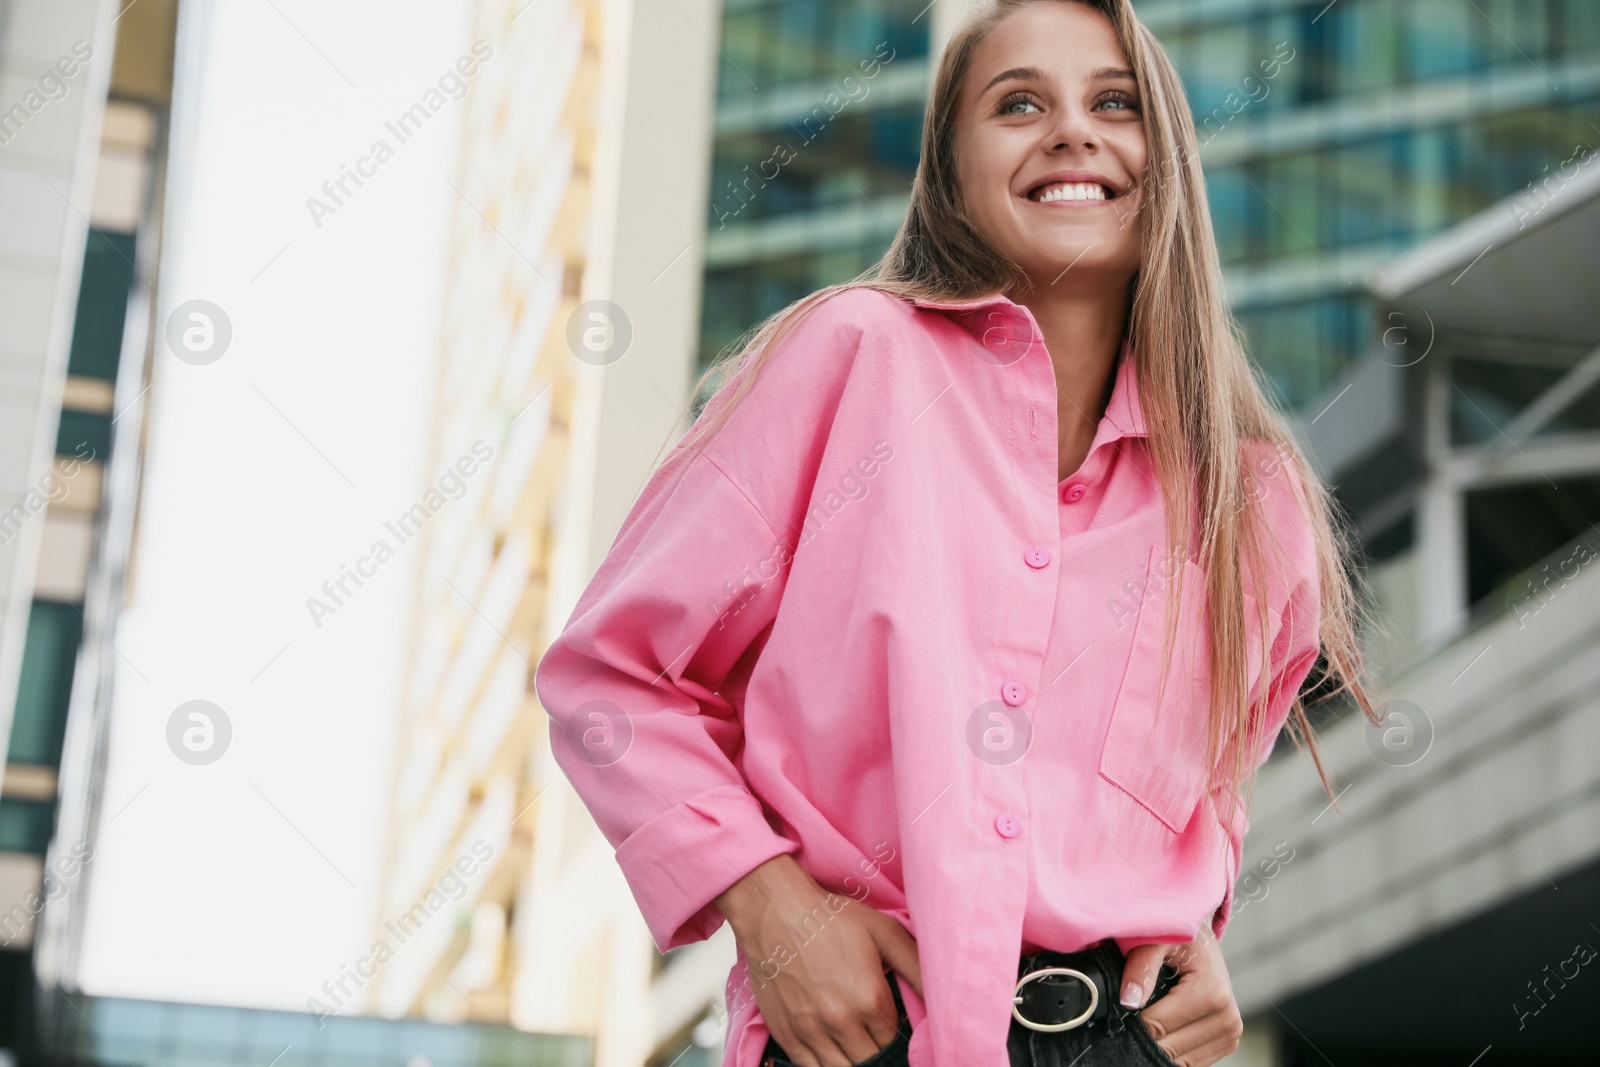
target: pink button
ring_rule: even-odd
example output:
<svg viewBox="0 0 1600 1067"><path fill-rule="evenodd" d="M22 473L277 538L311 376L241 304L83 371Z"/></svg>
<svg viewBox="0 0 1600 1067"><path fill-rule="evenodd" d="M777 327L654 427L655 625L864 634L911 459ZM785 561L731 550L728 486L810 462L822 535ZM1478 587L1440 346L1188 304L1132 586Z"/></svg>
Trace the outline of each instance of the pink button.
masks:
<svg viewBox="0 0 1600 1067"><path fill-rule="evenodd" d="M1036 546L1029 549L1024 553L1025 562L1031 567L1037 569L1047 566L1051 558L1049 551L1045 548Z"/></svg>
<svg viewBox="0 0 1600 1067"><path fill-rule="evenodd" d="M1004 838L1013 839L1020 835L1022 828L1020 820L1016 816L1009 814L1002 814L995 819L995 827L998 833Z"/></svg>
<svg viewBox="0 0 1600 1067"><path fill-rule="evenodd" d="M1007 705L1015 707L1022 704L1026 696L1026 689L1020 682L1013 680L1002 685L1002 699Z"/></svg>
<svg viewBox="0 0 1600 1067"><path fill-rule="evenodd" d="M1082 499L1087 491L1085 486L1081 483L1075 483L1066 488L1062 494L1064 500L1068 503L1075 503Z"/></svg>

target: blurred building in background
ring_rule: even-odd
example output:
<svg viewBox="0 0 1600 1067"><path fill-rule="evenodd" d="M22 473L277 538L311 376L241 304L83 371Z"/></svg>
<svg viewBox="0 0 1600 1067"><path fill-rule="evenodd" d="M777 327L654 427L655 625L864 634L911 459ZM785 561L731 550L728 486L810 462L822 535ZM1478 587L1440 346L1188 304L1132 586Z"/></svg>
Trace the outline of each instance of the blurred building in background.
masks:
<svg viewBox="0 0 1600 1067"><path fill-rule="evenodd" d="M1572 1056L1583 1040L1555 1009L1519 1030L1512 987L1527 1001L1526 956L1584 936L1575 914L1596 902L1592 876L1574 875L1559 914L1547 900L1513 900L1543 881L1516 848L1565 833L1571 847L1547 854L1552 878L1593 862L1596 759L1555 753L1594 752L1579 714L1540 734L1580 678L1523 713L1502 687L1561 669L1571 674L1595 624L1576 592L1563 605L1588 619L1555 643L1524 642L1521 659L1476 662L1478 688L1453 680L1494 638L1471 644L1484 625L1527 626L1529 610L1547 600L1545 564L1574 576L1573 554L1600 515L1591 438L1597 417L1586 292L1595 292L1596 246L1579 226L1584 151L1600 147L1600 7L1582 0L1518 3L1135 0L1180 70L1193 109L1231 301L1271 391L1291 413L1351 516L1385 634L1369 642L1387 681L1421 707L1413 743L1454 705L1430 689L1455 648L1468 652L1438 687L1461 700L1468 691L1529 746L1516 761L1474 767L1474 782L1504 775L1526 784L1502 823L1446 787L1453 822L1396 804L1404 834L1309 808L1306 829L1282 838L1326 859L1286 872L1269 905L1261 872L1247 865L1239 893L1263 901L1241 916L1229 943L1251 1028L1238 1062L1301 1063L1328 1044L1371 1063L1453 1056L1490 1030L1461 1062L1480 1054L1501 1019L1531 1053ZM698 361L702 368L761 319L818 287L851 278L886 249L908 196L931 60L965 6L726 2L722 15ZM1402 1006L1481 935L1484 923L1528 936L1503 981L1412 1035L1364 1006L1361 990L1378 973ZM655 981L659 1000L685 1004L699 987L714 1023L726 929L706 944L677 951ZM1425 902L1375 930L1333 921L1365 853L1374 887ZM1308 765L1292 758L1270 766L1258 804L1275 813L1307 804ZM1387 772L1411 755L1372 754L1364 724L1345 720L1329 743L1350 764ZM1466 863L1401 872L1395 855L1435 858L1447 839L1498 876ZM1275 935L1322 930L1343 952L1296 949ZM1443 935L1448 953L1405 955L1402 947ZM1277 837L1253 834L1251 864L1264 864ZM658 1050L663 1065L694 1043L687 1034ZM1432 908L1441 882L1474 887ZM1466 768L1434 754L1433 772L1449 778ZM1420 842L1447 824L1458 837Z"/></svg>
<svg viewBox="0 0 1600 1067"><path fill-rule="evenodd" d="M923 111L931 81L930 42L941 7L883 2L852 3L728 0L723 9L712 132L712 169L703 260L705 280L700 319L698 363L701 369L754 324L815 290L854 276L881 258L904 216L919 155Z"/></svg>
<svg viewBox="0 0 1600 1067"><path fill-rule="evenodd" d="M1391 699L1382 729L1355 716L1330 724L1322 736L1340 799L1335 812L1302 758L1269 762L1259 783L1238 895L1248 906L1231 927L1226 949L1242 1010L1276 1039L1276 1063L1447 1064L1473 1061L1577 1065L1594 1061L1592 966L1600 938L1600 581L1592 564L1600 554L1600 313L1600 160L1591 160L1538 194L1519 193L1403 255L1375 277L1370 291L1387 336L1326 395L1307 437L1359 526L1402 527L1392 554L1370 570L1375 607L1397 635L1379 658Z"/></svg>
<svg viewBox="0 0 1600 1067"><path fill-rule="evenodd" d="M493 449L488 478L474 479L470 496L424 534L398 748L382 923L403 923L405 909L480 838L495 847L495 872L453 923L426 926L424 951L409 951L382 972L369 1010L595 1037L594 1063L633 1067L705 1012L704 995L681 1007L651 996L651 941L606 842L550 757L547 718L533 697L532 668L562 624L690 403L701 280L717 13L711 2L664 5L485 0L473 6L471 33L517 51L483 70L462 127L452 185L458 196L451 225L429 464L442 470L479 438Z"/></svg>
<svg viewBox="0 0 1600 1067"><path fill-rule="evenodd" d="M1583 1063L1594 1059L1577 981L1600 940L1600 759L1595 647L1600 620L1595 581L1582 564L1600 551L1600 326L1593 304L1600 276L1600 6L1578 0L1526 2L1149 3L1136 5L1183 71L1200 136L1211 204L1233 304L1255 356L1352 521L1378 623L1367 642L1389 697L1381 730L1354 716L1325 724L1324 745L1340 800L1335 810L1302 758L1278 758L1262 773L1226 953L1250 1031L1240 1062L1283 1064Z"/></svg>
<svg viewBox="0 0 1600 1067"><path fill-rule="evenodd" d="M0 402L4 405L4 510L0 514L0 587L6 595L0 676L8 748L0 807L0 1063L407 1065L414 1067L523 1064L575 1067L592 1062L590 985L574 992L580 1016L570 1036L519 1032L509 1025L501 942L514 874L530 862L526 841L511 839L513 789L523 815L536 791L517 778L536 716L521 715L522 699L471 719L472 818L465 837L435 800L427 826L492 848L495 865L452 922L428 922L371 999L338 1017L86 995L76 985L86 879L92 877L97 833L119 813L102 810L115 619L131 588L152 365L161 349L150 309L157 303L178 0L142 0L135 4L15 0L0 7L0 86L14 107L0 116L0 299ZM561 121L573 68L547 65L587 57L576 88L585 96L595 75L581 9L569 25L543 4L527 18L543 17L570 47L522 57L493 98L480 93L457 180L463 209L497 243L516 212L519 241L534 248L541 226L581 231L583 184L569 182L575 153L592 154L594 134L587 112ZM513 339L477 331L495 297L478 288L494 270L464 226L450 253L479 274L442 296L462 337L450 338L434 439L449 442L459 430L493 441L499 479L481 501L501 536L469 546L498 558L492 586L521 605L531 542L525 535L501 553L514 508L539 509L538 493L522 494L536 458L547 469L564 454L542 449L555 393L534 386L516 413L491 410L499 381L508 393L553 376L533 374L539 339L525 336L520 364L505 361ZM422 604L421 676L446 657L449 605ZM423 571L471 585L445 544L463 545L467 530L440 522ZM391 886L423 866L423 897L441 875L413 832L400 839ZM575 286L574 264L559 252L545 266L557 279L542 316ZM480 12L481 38L505 27L527 6L505 4ZM418 783L399 782L396 827L407 827ZM474 679L458 664L447 694L475 696ZM391 1015L427 1013L442 1021L390 1020L358 1014L381 1007ZM472 998L457 1008L437 995L452 985ZM470 205L481 197L501 221L497 228ZM450 952L457 932L467 938L473 953ZM498 152L507 168L473 170ZM506 671L496 670L496 695L507 692ZM511 107L528 90L533 107ZM509 282L495 292L515 303ZM505 581L517 556L525 568ZM579 245L570 231L556 245ZM548 151L565 155L543 168ZM561 391L570 405L570 371Z"/></svg>
<svg viewBox="0 0 1600 1067"><path fill-rule="evenodd" d="M448 264L430 439L430 465L445 470L461 457L485 464L462 503L423 531L394 792L386 892L379 909L380 929L403 927L407 909L478 840L493 848L492 873L479 893L458 905L457 922L425 926L422 940L381 972L371 1008L392 1016L418 1012L443 1021L476 1018L523 1025L530 1014L512 1003L530 913L525 896L552 802L542 759L544 716L532 699L530 674L547 601L555 498L569 454L578 382L564 327L579 299L590 249L592 184L600 133L601 58L618 50L600 4L523 4L490 0L473 6L469 37L521 49L482 70L461 129L451 184L456 193L446 251ZM574 975L568 999L577 1020L552 1007L544 1013L570 1029L587 1029L604 992L594 967ZM488 445L489 456L469 451L474 440ZM513 18L520 21L515 39L505 33Z"/></svg>
<svg viewBox="0 0 1600 1067"><path fill-rule="evenodd" d="M111 515L104 486L115 463L128 461L112 448L139 416L116 421L131 397L124 376L137 377L144 358L143 315L155 269L153 213L162 159L162 127L170 84L173 2L156 0L114 25L99 0L59 3L19 0L0 9L0 315L0 601L0 739L7 739L0 805L0 1050L26 1047L35 1017L34 969L60 969L59 922L80 898L74 892L93 853L82 819L88 797L60 792L63 764L83 757L82 736L68 740L68 713L77 675L94 676L104 645L82 638L106 612L106 589L93 565Z"/></svg>
<svg viewBox="0 0 1600 1067"><path fill-rule="evenodd" d="M1580 151L1600 148L1600 6L1585 0L1135 0L1180 67L1193 106L1229 291L1254 355L1352 516L1387 639L1372 642L1405 723L1382 733L1349 716L1326 724L1325 747L1343 792L1332 810L1304 759L1277 759L1263 773L1227 952L1250 1028L1237 1064L1469 1062L1487 1050L1582 1063L1575 1010L1593 979L1573 943L1598 945L1600 712L1594 699L1600 589L1586 564L1600 549L1598 166ZM490 871L367 986L364 1003L317 1031L310 1016L63 995L40 1016L61 1050L109 1062L281 1063L595 1063L613 1067L695 1067L720 1062L731 933L659 956L604 839L552 760L530 673L598 565L658 457L697 408L697 375L758 321L817 288L852 277L881 256L906 209L933 66L966 1L676 0L669 4L476 0L466 33L508 52L477 74L458 137L427 469L474 464L465 499L422 529L376 934L406 926L411 905L481 842L493 848ZM35 971L47 990L72 967L78 879L92 862L110 647L91 636L115 618L131 544L148 377L176 0L127 5L11 0L0 33L0 116L0 491L0 726L16 693L0 813L1 1001L12 1006L0 1049L28 1029ZM55 89L56 41L82 38L94 54Z"/></svg>

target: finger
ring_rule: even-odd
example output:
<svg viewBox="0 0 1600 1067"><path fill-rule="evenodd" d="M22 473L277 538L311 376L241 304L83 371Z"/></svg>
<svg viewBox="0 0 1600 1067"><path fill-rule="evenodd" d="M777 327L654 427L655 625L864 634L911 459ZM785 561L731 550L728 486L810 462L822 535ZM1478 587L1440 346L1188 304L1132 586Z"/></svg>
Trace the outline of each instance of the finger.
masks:
<svg viewBox="0 0 1600 1067"><path fill-rule="evenodd" d="M769 1031L786 1055L789 1061L798 1067L820 1067L819 1061L806 1043L795 1034L784 1036L769 1027Z"/></svg>
<svg viewBox="0 0 1600 1067"><path fill-rule="evenodd" d="M1125 955L1119 1002L1126 1008L1135 1009L1141 1007L1146 1003L1169 947L1163 943L1136 946Z"/></svg>
<svg viewBox="0 0 1600 1067"><path fill-rule="evenodd" d="M1162 1039L1197 1022L1204 1020L1216 1011L1217 1007L1199 986L1191 981L1180 981L1162 997L1141 1012L1141 1017L1156 1038Z"/></svg>
<svg viewBox="0 0 1600 1067"><path fill-rule="evenodd" d="M892 992L888 988L888 983L894 980L891 974L882 974L878 985L870 993L849 979L844 979L861 999L862 1005L858 1019L868 1032L869 1038L874 1044L866 1056L857 1057L858 1061L875 1053L896 1036L898 1020ZM843 1041L839 1041L841 1047L846 1047Z"/></svg>
<svg viewBox="0 0 1600 1067"><path fill-rule="evenodd" d="M1147 1024L1151 1036L1174 1059L1192 1055L1199 1049L1207 1048L1237 1033L1226 1013L1216 1013L1177 1029L1160 1034Z"/></svg>
<svg viewBox="0 0 1600 1067"><path fill-rule="evenodd" d="M1181 1055L1194 1055L1197 1050L1203 1050L1222 1042L1235 1039L1242 1033L1242 1024L1235 1009L1230 1006L1208 1012L1198 1019L1180 1027L1172 1027L1158 1035L1152 1028L1152 1034L1176 1059ZM1148 1011L1140 1017L1148 1018Z"/></svg>
<svg viewBox="0 0 1600 1067"><path fill-rule="evenodd" d="M850 1023L836 1024L824 1037L825 1047L818 1050L822 1067L849 1067L872 1057L882 1047L874 1041L860 1019Z"/></svg>
<svg viewBox="0 0 1600 1067"><path fill-rule="evenodd" d="M851 1058L826 1034L819 1032L807 1037L796 1038L799 1046L792 1058L799 1067L847 1067L860 1061Z"/></svg>
<svg viewBox="0 0 1600 1067"><path fill-rule="evenodd" d="M1163 997L1140 1014L1156 1038L1167 1037L1200 1022L1212 1021L1227 1027L1238 1017L1238 1009L1226 978L1209 971L1186 971Z"/></svg>
<svg viewBox="0 0 1600 1067"><path fill-rule="evenodd" d="M1157 1043L1167 1054L1183 1067L1206 1067L1219 1061L1236 1050L1238 1043L1236 1039L1225 1037L1186 1052L1176 1053L1168 1048L1165 1042Z"/></svg>
<svg viewBox="0 0 1600 1067"><path fill-rule="evenodd" d="M923 998L919 958L916 941L897 920L890 916L879 913L883 921L869 924L869 930L885 963L908 981L919 998Z"/></svg>

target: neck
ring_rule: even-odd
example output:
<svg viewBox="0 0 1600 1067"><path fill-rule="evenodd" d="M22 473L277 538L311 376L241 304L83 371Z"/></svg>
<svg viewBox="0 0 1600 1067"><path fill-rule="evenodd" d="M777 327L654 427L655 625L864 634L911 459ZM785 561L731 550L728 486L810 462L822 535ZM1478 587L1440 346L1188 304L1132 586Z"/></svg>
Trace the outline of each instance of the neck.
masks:
<svg viewBox="0 0 1600 1067"><path fill-rule="evenodd" d="M1112 376L1125 333L1128 312L1126 283L1086 284L1087 277L1070 289L1041 287L1016 302L1026 305L1038 324L1054 368L1057 388L1059 475L1063 480L1076 471L1086 457L1112 390Z"/></svg>

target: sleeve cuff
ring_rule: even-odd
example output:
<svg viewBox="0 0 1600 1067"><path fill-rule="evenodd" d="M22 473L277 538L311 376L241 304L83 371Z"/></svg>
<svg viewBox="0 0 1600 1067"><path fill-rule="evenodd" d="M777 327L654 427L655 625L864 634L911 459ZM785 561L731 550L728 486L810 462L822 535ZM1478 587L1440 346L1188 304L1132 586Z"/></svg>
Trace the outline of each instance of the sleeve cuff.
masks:
<svg viewBox="0 0 1600 1067"><path fill-rule="evenodd" d="M714 903L715 898L752 870L776 856L799 851L799 844L778 834L767 821L758 800L744 786L730 785L709 789L657 815L634 832L617 849L615 854L659 950L663 952L710 937L725 920Z"/></svg>

